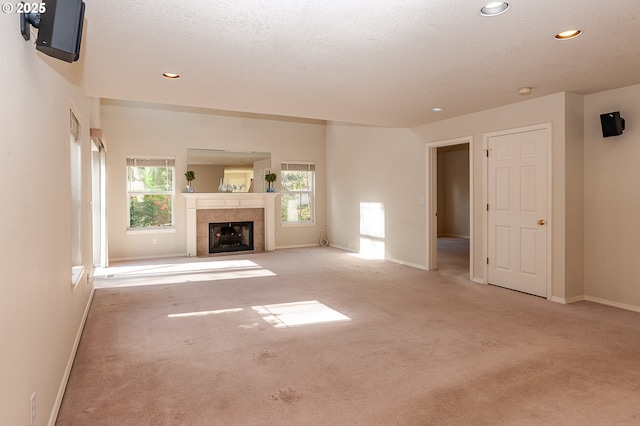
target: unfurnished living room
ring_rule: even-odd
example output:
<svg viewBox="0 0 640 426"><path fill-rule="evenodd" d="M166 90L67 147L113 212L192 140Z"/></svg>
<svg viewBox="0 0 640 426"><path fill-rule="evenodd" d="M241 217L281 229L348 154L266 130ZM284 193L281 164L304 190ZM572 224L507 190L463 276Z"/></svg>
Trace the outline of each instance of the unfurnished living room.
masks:
<svg viewBox="0 0 640 426"><path fill-rule="evenodd" d="M635 0L591 1L327 1L195 1L54 0L34 3L5 2L0 13L2 177L0 321L0 425L629 425L640 423L640 275L638 268L640 153L640 7Z"/></svg>

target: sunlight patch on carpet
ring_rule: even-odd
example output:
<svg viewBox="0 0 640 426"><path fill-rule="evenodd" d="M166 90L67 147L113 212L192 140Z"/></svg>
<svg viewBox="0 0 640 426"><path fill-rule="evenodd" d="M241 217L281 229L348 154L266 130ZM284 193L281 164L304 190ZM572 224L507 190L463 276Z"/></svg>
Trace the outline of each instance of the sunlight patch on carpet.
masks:
<svg viewBox="0 0 640 426"><path fill-rule="evenodd" d="M227 280L231 279L275 276L275 273L250 260L242 259L234 260L200 261L144 265L127 265L96 269L96 277L105 277L95 283L96 288L107 288L167 284L204 281Z"/></svg>
<svg viewBox="0 0 640 426"><path fill-rule="evenodd" d="M192 312L183 313L175 314L169 314L168 317L171 318L194 317L213 315L217 315L227 313L232 313L239 312L243 311L243 308L233 308L231 309L226 309L206 311Z"/></svg>
<svg viewBox="0 0 640 426"><path fill-rule="evenodd" d="M278 304L254 306L251 308L255 311L268 323L276 328L291 327L314 324L345 321L350 321L351 319L343 314L315 300L313 301L306 301Z"/></svg>

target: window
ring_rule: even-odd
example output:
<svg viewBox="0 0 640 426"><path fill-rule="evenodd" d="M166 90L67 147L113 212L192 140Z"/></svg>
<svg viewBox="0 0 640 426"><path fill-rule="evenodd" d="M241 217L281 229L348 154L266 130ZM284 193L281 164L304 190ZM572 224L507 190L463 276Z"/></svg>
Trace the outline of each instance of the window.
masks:
<svg viewBox="0 0 640 426"><path fill-rule="evenodd" d="M173 227L174 183L175 160L166 158L135 158L129 157L127 161L127 193L129 204L129 229L144 229Z"/></svg>
<svg viewBox="0 0 640 426"><path fill-rule="evenodd" d="M77 284L83 272L84 268L82 261L82 173L80 131L80 126L79 121L74 113L70 109L70 176L71 180L70 184L71 192L71 245L72 285Z"/></svg>
<svg viewBox="0 0 640 426"><path fill-rule="evenodd" d="M315 168L315 163L296 163L290 162L281 164L281 219L282 223L310 223L314 222L314 214Z"/></svg>

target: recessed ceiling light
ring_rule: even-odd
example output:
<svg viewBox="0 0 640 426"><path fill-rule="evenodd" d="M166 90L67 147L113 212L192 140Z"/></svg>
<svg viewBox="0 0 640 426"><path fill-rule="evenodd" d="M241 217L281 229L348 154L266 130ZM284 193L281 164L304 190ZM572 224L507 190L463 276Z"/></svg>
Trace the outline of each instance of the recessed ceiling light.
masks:
<svg viewBox="0 0 640 426"><path fill-rule="evenodd" d="M431 109L431 111L436 112L440 112L444 111L444 108L440 107L435 107Z"/></svg>
<svg viewBox="0 0 640 426"><path fill-rule="evenodd" d="M479 12L484 16L495 16L505 12L509 7L508 3L495 1L496 2L491 2L484 6Z"/></svg>
<svg viewBox="0 0 640 426"><path fill-rule="evenodd" d="M168 79L177 79L181 77L178 75L179 74L166 72L162 74L162 76Z"/></svg>
<svg viewBox="0 0 640 426"><path fill-rule="evenodd" d="M523 87L519 89L518 94L521 96L526 96L530 94L531 94L531 87Z"/></svg>
<svg viewBox="0 0 640 426"><path fill-rule="evenodd" d="M576 30L569 30L561 32L555 35L555 39L561 40L565 40L574 38L578 36L582 33L581 30L580 30L574 29Z"/></svg>

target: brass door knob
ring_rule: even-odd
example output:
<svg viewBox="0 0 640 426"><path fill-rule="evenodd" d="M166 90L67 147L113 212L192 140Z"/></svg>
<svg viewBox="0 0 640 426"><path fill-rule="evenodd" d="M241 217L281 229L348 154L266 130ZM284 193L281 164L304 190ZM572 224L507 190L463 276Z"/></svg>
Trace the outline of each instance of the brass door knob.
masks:
<svg viewBox="0 0 640 426"><path fill-rule="evenodd" d="M538 226L539 225L543 225L545 224L545 220L541 219L537 221Z"/></svg>

